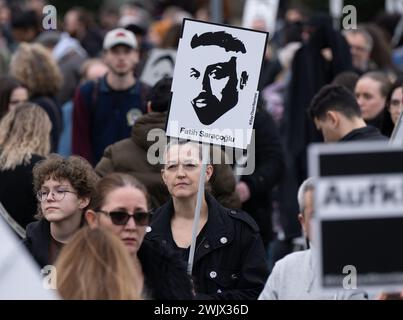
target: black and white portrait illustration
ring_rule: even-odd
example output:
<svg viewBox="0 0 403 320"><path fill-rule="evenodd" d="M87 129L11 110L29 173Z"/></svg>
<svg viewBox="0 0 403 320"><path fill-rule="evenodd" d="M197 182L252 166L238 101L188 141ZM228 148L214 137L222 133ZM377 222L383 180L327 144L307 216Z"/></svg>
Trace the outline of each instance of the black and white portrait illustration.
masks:
<svg viewBox="0 0 403 320"><path fill-rule="evenodd" d="M251 127L257 95L257 88L263 55L268 33L184 19L183 33L179 43L172 88L173 93L169 117L169 121L178 121L181 127L198 130L207 128L220 130L233 129L246 129ZM168 131L174 128L168 123L167 134L173 133Z"/></svg>
<svg viewBox="0 0 403 320"><path fill-rule="evenodd" d="M213 123L225 113L237 105L239 94L238 90L242 90L246 86L248 78L248 72L243 70L239 76L237 72L237 57L232 53L246 53L245 47L242 41L223 31L207 32L200 35L195 34L192 39L190 44L193 50L197 50L202 47L209 46L217 46L223 48L227 57L219 60L214 57L211 59L205 59L195 60L194 65L190 70L190 77L196 84L200 91L196 97L191 102L194 109L201 123L208 125Z"/></svg>
<svg viewBox="0 0 403 320"><path fill-rule="evenodd" d="M172 49L165 49L153 48L148 58L141 76L140 80L150 86L154 86L158 81L164 77L172 77L174 70L176 55L176 51Z"/></svg>

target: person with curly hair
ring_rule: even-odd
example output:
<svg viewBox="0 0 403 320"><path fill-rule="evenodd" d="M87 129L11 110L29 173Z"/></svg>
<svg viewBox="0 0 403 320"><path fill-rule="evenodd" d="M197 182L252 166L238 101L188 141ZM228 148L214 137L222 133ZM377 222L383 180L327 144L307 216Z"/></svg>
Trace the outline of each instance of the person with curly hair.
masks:
<svg viewBox="0 0 403 320"><path fill-rule="evenodd" d="M32 190L33 179L32 172L33 167L36 163L44 158L50 152L50 139L51 123L45 111L37 105L26 102L18 105L7 113L0 121L0 201L11 216L21 227L22 231L32 221L37 207L37 202Z"/></svg>
<svg viewBox="0 0 403 320"><path fill-rule="evenodd" d="M72 156L66 159L56 154L50 154L48 158L37 163L33 169L34 185L34 190L39 201L38 212L36 218L40 220L29 224L26 229L26 238L23 242L34 258L41 267L53 263L56 259L63 245L69 242L72 236L84 223L84 213L94 195L95 186L97 182L98 177L89 163L83 158L76 156Z"/></svg>
<svg viewBox="0 0 403 320"><path fill-rule="evenodd" d="M30 101L39 105L46 111L52 123L51 140L51 150L56 152L59 138L62 128L62 114L60 105L56 98L62 83L62 76L56 62L46 48L37 43L33 44L21 43L16 51L13 55L10 64L10 74L28 88L30 95Z"/></svg>

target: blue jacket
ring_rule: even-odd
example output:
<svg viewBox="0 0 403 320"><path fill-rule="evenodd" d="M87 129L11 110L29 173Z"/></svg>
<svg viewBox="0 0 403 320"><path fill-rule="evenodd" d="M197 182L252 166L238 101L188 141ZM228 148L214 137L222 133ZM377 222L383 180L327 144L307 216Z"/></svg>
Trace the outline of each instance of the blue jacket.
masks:
<svg viewBox="0 0 403 320"><path fill-rule="evenodd" d="M106 147L120 140L130 137L131 129L137 118L146 112L146 96L148 91L148 87L139 81L132 87L126 90L115 91L107 83L106 76L96 81L90 81L85 83L77 90L74 98L73 121L72 148L73 154L78 154L85 158L94 165L100 160Z"/></svg>

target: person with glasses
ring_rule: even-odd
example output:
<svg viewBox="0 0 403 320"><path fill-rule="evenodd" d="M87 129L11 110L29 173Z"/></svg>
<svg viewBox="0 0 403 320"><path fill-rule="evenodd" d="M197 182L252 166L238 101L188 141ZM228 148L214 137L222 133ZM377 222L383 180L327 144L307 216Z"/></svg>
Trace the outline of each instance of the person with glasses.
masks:
<svg viewBox="0 0 403 320"><path fill-rule="evenodd" d="M251 216L242 210L235 210L226 208L220 205L215 198L206 192L202 198L200 217L197 233L192 272L197 299L236 300L255 300L263 289L268 273L266 254L258 226ZM185 141L173 141L168 144L164 153L164 168L162 172L163 179L171 195L171 200L154 211L150 231L146 236L147 240L159 242L180 254L184 263L188 262L190 249L202 162L201 155L201 146L197 143ZM213 168L212 164L207 164L205 182L206 184L212 176Z"/></svg>
<svg viewBox="0 0 403 320"><path fill-rule="evenodd" d="M34 185L34 189L39 203L36 218L40 220L28 225L26 229L26 238L23 242L41 268L54 262L64 244L68 243L73 235L85 222L84 213L88 206L94 194L95 187L98 177L89 163L83 158L76 156L72 156L66 159L56 154L52 154L47 158L37 163L33 169Z"/></svg>
<svg viewBox="0 0 403 320"><path fill-rule="evenodd" d="M97 185L95 196L92 200L90 209L87 210L85 216L88 223L91 228L101 227L110 230L121 239L131 256L139 279L143 282L143 298L160 300L173 299L193 299L191 281L187 276L185 267L180 258L164 246L152 241L143 241L150 221L149 204L149 198L146 188L136 179L130 175L121 173L112 173L100 179Z"/></svg>

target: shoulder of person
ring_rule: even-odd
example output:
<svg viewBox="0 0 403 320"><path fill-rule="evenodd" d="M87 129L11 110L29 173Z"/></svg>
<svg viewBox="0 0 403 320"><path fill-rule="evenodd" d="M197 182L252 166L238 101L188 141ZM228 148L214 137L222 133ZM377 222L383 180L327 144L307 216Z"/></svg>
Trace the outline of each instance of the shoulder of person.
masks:
<svg viewBox="0 0 403 320"><path fill-rule="evenodd" d="M45 159L45 157L37 154L32 154L31 161L32 164L36 164L35 163Z"/></svg>
<svg viewBox="0 0 403 320"><path fill-rule="evenodd" d="M105 152L107 151L111 153L119 153L123 151L125 152L129 151L130 153L134 147L134 143L131 138L125 138L110 145L106 147Z"/></svg>
<svg viewBox="0 0 403 320"><path fill-rule="evenodd" d="M79 89L80 93L85 94L92 94L93 91L96 84L99 85L101 78L94 80L88 80L83 83L79 86Z"/></svg>
<svg viewBox="0 0 403 320"><path fill-rule="evenodd" d="M171 199L170 200L161 205L160 207L154 208L150 210L151 218L154 219L160 215L161 214L165 212L170 208L172 204Z"/></svg>
<svg viewBox="0 0 403 320"><path fill-rule="evenodd" d="M45 219L43 219L29 223L26 227L26 232L27 238L28 238L39 233L46 232L50 231L50 226L49 222Z"/></svg>
<svg viewBox="0 0 403 320"><path fill-rule="evenodd" d="M226 212L230 218L238 222L246 223L254 232L259 232L259 228L255 220L246 212L239 209L231 209L225 208Z"/></svg>

